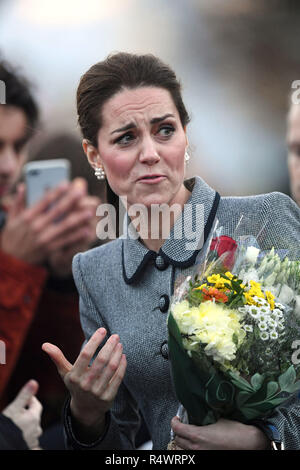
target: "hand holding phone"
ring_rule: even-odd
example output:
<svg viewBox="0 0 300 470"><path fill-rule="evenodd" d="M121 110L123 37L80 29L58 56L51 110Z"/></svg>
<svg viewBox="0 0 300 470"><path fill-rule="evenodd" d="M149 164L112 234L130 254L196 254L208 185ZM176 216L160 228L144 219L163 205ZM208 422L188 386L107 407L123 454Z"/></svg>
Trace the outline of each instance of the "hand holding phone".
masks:
<svg viewBox="0 0 300 470"><path fill-rule="evenodd" d="M24 174L26 186L26 203L27 207L30 207L42 199L48 191L55 188L64 181L70 181L70 162L65 159L54 159L52 160L36 161L30 162L24 165Z"/></svg>

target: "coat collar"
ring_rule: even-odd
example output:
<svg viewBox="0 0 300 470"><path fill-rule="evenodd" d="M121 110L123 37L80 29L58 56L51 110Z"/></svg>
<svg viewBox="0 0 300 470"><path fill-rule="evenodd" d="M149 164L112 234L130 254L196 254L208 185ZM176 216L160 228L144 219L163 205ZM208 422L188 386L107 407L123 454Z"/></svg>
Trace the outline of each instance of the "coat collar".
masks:
<svg viewBox="0 0 300 470"><path fill-rule="evenodd" d="M177 219L170 233L169 237L157 253L145 247L138 239L138 235L132 225L128 216L126 216L124 224L124 234L122 237L122 263L124 280L127 284L131 284L138 280L147 263L155 263L157 268L163 270L167 268L169 264L178 267L185 268L191 266L195 261L196 257L206 240L208 236L214 220L220 197L217 193L204 182L201 178L196 176L184 182L185 185L192 193L181 214Z"/></svg>

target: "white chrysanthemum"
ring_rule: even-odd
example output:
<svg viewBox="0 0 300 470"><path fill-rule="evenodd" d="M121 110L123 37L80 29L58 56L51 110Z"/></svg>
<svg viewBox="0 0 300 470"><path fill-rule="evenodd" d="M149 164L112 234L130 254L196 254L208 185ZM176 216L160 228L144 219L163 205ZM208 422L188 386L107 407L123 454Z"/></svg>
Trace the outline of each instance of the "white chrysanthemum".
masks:
<svg viewBox="0 0 300 470"><path fill-rule="evenodd" d="M263 314L267 315L271 313L271 311L269 305L269 304L261 306L260 307L260 313Z"/></svg>
<svg viewBox="0 0 300 470"><path fill-rule="evenodd" d="M257 319L260 317L260 309L258 307L251 305L249 309L248 308L248 313L250 314L252 318Z"/></svg>
<svg viewBox="0 0 300 470"><path fill-rule="evenodd" d="M280 309L276 309L276 308L272 311L272 315L277 319L279 319L283 317L283 314L281 310Z"/></svg>
<svg viewBox="0 0 300 470"><path fill-rule="evenodd" d="M248 313L248 309L246 305L245 307L240 307L238 308L238 312L240 313L242 317L246 315Z"/></svg>
<svg viewBox="0 0 300 470"><path fill-rule="evenodd" d="M275 308L281 310L281 311L285 310L285 308L281 303L277 302L275 302Z"/></svg>
<svg viewBox="0 0 300 470"><path fill-rule="evenodd" d="M273 330L269 332L270 338L271 339L275 340L276 339L278 338L278 334L277 331Z"/></svg>
<svg viewBox="0 0 300 470"><path fill-rule="evenodd" d="M285 328L282 322L282 321L278 322L277 323L277 327L279 331L280 329L281 333L284 329Z"/></svg>
<svg viewBox="0 0 300 470"><path fill-rule="evenodd" d="M258 326L261 332L262 331L266 331L268 328L268 326L266 322L260 322L259 321Z"/></svg>
<svg viewBox="0 0 300 470"><path fill-rule="evenodd" d="M260 314L259 319L260 322L264 323L268 323L269 319L269 318L268 316L264 314Z"/></svg>
<svg viewBox="0 0 300 470"><path fill-rule="evenodd" d="M253 327L254 326L250 325L246 324L248 325L243 325L244 330L247 332L253 332Z"/></svg>
<svg viewBox="0 0 300 470"><path fill-rule="evenodd" d="M278 324L273 318L269 318L268 320L268 324L271 328L275 329L278 325Z"/></svg>
<svg viewBox="0 0 300 470"><path fill-rule="evenodd" d="M259 335L262 340L265 341L269 339L269 334L266 332L264 331L259 333L261 334Z"/></svg>

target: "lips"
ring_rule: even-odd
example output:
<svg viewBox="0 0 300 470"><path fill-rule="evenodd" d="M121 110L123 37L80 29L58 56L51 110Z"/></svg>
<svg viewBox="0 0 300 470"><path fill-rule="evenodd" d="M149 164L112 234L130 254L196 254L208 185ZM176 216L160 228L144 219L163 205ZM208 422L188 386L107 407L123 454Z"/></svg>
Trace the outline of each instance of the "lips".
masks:
<svg viewBox="0 0 300 470"><path fill-rule="evenodd" d="M161 178L164 178L165 176L166 175L158 174L146 174L148 175L144 175L137 180L138 181L140 181L149 180L149 181Z"/></svg>

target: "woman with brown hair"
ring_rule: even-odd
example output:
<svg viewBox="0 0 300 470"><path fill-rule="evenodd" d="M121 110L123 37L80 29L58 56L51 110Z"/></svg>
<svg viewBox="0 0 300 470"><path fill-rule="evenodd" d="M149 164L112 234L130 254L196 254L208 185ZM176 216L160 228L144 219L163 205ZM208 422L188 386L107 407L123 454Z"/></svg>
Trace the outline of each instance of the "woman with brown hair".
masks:
<svg viewBox="0 0 300 470"><path fill-rule="evenodd" d="M259 241L263 249L269 249L279 232L291 246L296 246L300 228L299 208L286 196L278 193L239 198L222 198L198 176L185 181L185 166L188 159L186 127L190 119L181 98L181 87L173 71L155 56L117 53L91 67L81 79L77 94L77 106L85 153L97 176L106 179L112 192L124 201L128 213L124 235L100 247L75 256L73 263L73 274L80 296L81 322L87 341L73 366L58 348L48 343L42 346L55 363L70 393L70 399L65 408L65 426L69 448L114 449L133 449L136 433L139 427L139 409L145 418L155 449L167 449L171 425L175 432L177 446L183 449L270 449L270 440L275 438L269 429L277 429L277 440L285 440L285 447L297 446L300 408L297 400L277 410L270 419L259 427L222 419L213 425L199 427L181 423L175 417L178 405L171 379L168 360L166 316L177 276L187 276L194 265L197 256L204 252L215 217L231 237L241 213L246 213L250 224L244 229L251 233L257 233L256 228L265 223L265 229ZM152 207L177 208L169 213L169 219L153 219ZM137 205L144 209L142 218L137 218L133 209ZM197 207L203 208L203 219L197 219ZM178 237L178 225L183 222L183 233ZM170 230L166 236L165 222L170 222ZM191 234L194 238L194 245L190 246Z"/></svg>

